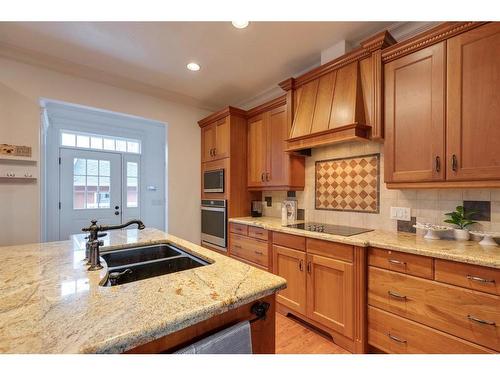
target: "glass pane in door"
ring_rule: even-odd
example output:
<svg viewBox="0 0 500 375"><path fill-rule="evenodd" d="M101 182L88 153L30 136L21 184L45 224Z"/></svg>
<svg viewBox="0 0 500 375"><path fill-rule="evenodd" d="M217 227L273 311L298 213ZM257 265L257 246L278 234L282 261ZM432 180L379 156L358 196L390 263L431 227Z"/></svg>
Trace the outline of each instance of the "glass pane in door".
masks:
<svg viewBox="0 0 500 375"><path fill-rule="evenodd" d="M134 162L127 162L127 208L134 208L138 207L138 163Z"/></svg>
<svg viewBox="0 0 500 375"><path fill-rule="evenodd" d="M110 208L111 196L111 184L110 177L111 173L109 160L98 160L92 159L74 158L73 163L73 209L87 209Z"/></svg>

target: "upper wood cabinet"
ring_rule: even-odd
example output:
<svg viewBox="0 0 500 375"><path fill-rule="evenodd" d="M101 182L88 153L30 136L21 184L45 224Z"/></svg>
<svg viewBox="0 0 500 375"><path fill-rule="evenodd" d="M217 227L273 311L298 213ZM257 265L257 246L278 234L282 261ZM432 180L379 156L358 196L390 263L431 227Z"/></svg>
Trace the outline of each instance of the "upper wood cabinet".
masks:
<svg viewBox="0 0 500 375"><path fill-rule="evenodd" d="M304 157L287 153L285 150L289 127L286 99L284 96L249 111L249 117L247 126L248 140L248 187L253 190L270 190L274 189L287 190L303 190L305 182L305 164Z"/></svg>
<svg viewBox="0 0 500 375"><path fill-rule="evenodd" d="M445 167L444 163L445 147L444 140L445 116L445 41L391 62L385 65L385 182L443 181L445 177Z"/></svg>
<svg viewBox="0 0 500 375"><path fill-rule="evenodd" d="M382 60L385 64L385 153L385 179L388 188L441 188L500 187L500 127L498 123L500 116L500 23L451 22L440 25L423 34L393 46L383 51Z"/></svg>
<svg viewBox="0 0 500 375"><path fill-rule="evenodd" d="M247 126L248 152L248 159L247 163L248 173L248 187L258 187L265 186L265 176L267 165L267 131L264 120L264 114L260 114L248 120Z"/></svg>
<svg viewBox="0 0 500 375"><path fill-rule="evenodd" d="M202 130L202 162L212 161L228 157L230 149L230 118L227 116L203 127Z"/></svg>
<svg viewBox="0 0 500 375"><path fill-rule="evenodd" d="M500 179L500 23L494 22L477 28L449 39L447 43L447 163L452 168L447 168L446 176L448 180L475 180Z"/></svg>

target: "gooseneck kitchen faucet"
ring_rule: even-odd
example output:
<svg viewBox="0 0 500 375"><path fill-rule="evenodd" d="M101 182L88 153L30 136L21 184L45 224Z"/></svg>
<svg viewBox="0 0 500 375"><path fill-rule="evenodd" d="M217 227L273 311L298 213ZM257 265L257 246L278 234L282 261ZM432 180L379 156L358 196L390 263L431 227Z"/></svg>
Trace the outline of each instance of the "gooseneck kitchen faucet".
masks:
<svg viewBox="0 0 500 375"><path fill-rule="evenodd" d="M100 247L104 244L102 240L99 240L100 237L104 237L106 234L98 232L102 232L112 230L122 229L131 225L137 224L139 231L145 228L144 223L140 220L135 219L127 222L123 224L113 225L97 225L97 220L93 219L95 220L91 220L91 225L88 227L82 228L82 231L90 233L87 237L88 240L86 244L87 254L87 259L90 264L89 271L93 271L98 270L103 268L100 262Z"/></svg>

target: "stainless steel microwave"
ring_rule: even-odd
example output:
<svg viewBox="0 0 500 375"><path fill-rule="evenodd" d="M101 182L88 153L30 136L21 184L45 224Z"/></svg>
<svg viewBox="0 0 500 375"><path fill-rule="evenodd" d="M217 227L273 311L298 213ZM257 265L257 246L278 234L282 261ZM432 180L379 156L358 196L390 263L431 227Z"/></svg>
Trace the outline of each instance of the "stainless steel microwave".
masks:
<svg viewBox="0 0 500 375"><path fill-rule="evenodd" d="M203 191L206 193L224 193L224 169L218 169L214 170L204 171L203 178Z"/></svg>

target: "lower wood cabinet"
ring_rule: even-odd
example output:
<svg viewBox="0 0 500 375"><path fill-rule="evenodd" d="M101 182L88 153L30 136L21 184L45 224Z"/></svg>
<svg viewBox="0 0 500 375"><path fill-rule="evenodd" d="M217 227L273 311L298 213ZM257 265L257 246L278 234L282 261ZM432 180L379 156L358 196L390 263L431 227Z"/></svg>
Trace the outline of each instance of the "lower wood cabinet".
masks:
<svg viewBox="0 0 500 375"><path fill-rule="evenodd" d="M252 226L248 226L243 224L234 223L230 223L229 228L229 238L228 255L253 266L266 270L266 271L271 269L271 261L272 257L269 250L270 243L268 240L268 231L264 229Z"/></svg>
<svg viewBox="0 0 500 375"><path fill-rule="evenodd" d="M349 338L353 338L354 300L354 293L353 264L335 259L317 255L307 255L307 301L306 308L308 317L336 331Z"/></svg>
<svg viewBox="0 0 500 375"><path fill-rule="evenodd" d="M277 302L314 324L330 333L336 332L343 336L343 340L353 340L354 336L355 298L354 288L355 290L353 256L354 250L353 246L289 235L281 233L273 233L273 272L287 280L287 288L277 294ZM282 244L296 247L294 248L283 246ZM348 349L353 350L352 344Z"/></svg>
<svg viewBox="0 0 500 375"><path fill-rule="evenodd" d="M500 331L498 327L500 319L500 299L497 284L500 280L500 270L492 268L450 261L378 248L369 248L368 256L368 344L387 353L490 353L500 350Z"/></svg>
<svg viewBox="0 0 500 375"><path fill-rule="evenodd" d="M390 313L374 307L368 306L368 343L388 353L405 354L457 354L476 353L480 354L493 353L493 351L475 344L426 326Z"/></svg>
<svg viewBox="0 0 500 375"><path fill-rule="evenodd" d="M280 246L273 245L273 272L287 280L287 288L279 292L276 297L277 301L285 306L302 314L306 315L306 256L305 252Z"/></svg>

